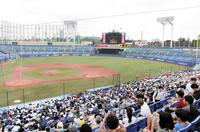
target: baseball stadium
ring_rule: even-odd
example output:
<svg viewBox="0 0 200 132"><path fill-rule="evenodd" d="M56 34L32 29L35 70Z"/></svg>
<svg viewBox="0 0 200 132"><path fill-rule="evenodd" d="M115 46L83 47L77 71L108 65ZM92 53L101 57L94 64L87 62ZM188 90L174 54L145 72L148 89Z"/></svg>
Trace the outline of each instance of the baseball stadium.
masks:
<svg viewBox="0 0 200 132"><path fill-rule="evenodd" d="M37 24L23 24L5 21L0 21L0 130L7 132L37 131L58 132L102 132L106 131L121 132L133 132L144 131L169 132L173 131L182 132L191 132L200 131L200 76L199 65L200 61L199 54L199 39L192 41L188 47L181 47L181 42L177 42L173 39L164 41L164 25L170 25L173 29L174 16L169 17L158 17L157 22L163 24L163 41L157 44L142 40L136 41L128 39L128 33L116 30L108 31L102 31L101 37L97 37L94 39L81 40L78 31L78 21L73 20L58 22L53 22Z"/></svg>

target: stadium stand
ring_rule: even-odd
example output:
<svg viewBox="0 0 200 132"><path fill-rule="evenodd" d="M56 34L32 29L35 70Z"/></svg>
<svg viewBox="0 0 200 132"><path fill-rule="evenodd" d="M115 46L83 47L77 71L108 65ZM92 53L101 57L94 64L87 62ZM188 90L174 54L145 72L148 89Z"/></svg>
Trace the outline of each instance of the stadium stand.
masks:
<svg viewBox="0 0 200 132"><path fill-rule="evenodd" d="M56 46L38 45L23 45L22 47L19 45L0 45L0 51L4 52L11 53L11 57L13 58L17 58L22 55L22 57L26 57L43 56L67 56L72 55L70 56L77 55L83 55L87 56L89 54L94 54L94 46L86 45L72 45L60 46ZM21 47L22 48L22 54L21 52Z"/></svg>
<svg viewBox="0 0 200 132"><path fill-rule="evenodd" d="M22 52L21 54L21 49L20 45L15 45L1 44L0 47L0 54L5 54L5 53L10 55L11 59L19 58L22 55L23 57L50 56L84 56L95 55L95 46L93 45L79 45L81 44L73 45L58 46L42 45L23 45L22 48ZM172 63L189 66L193 66L196 64L195 53L193 49L173 49L165 48L145 47L140 47L134 46L136 47L130 48L124 49L124 50L120 56L121 57L134 58L139 58L151 60L162 61ZM200 59L196 60L199 64L200 60Z"/></svg>
<svg viewBox="0 0 200 132"><path fill-rule="evenodd" d="M185 88L188 83L188 78L194 77L200 71L188 70L167 74L169 75L162 75L158 77L120 84L120 87L116 87L110 86L105 88L87 91L79 95L70 95L63 97L46 100L28 104L28 106L12 107L8 109L4 108L0 109L0 129L3 131L67 131L80 131L81 126L86 123L92 127L92 132L98 132L100 128L100 123L104 118L105 113L113 114L120 120L119 122L126 126L126 132L134 132L139 131L148 127L148 118L143 116L142 107L146 103L151 112L156 112L167 111L167 108L171 108L177 105L176 101L171 102L168 100L175 99L177 91L182 90L186 92ZM95 47L88 45L71 45L61 46L25 45L21 47L18 45L0 45L0 62L12 59L20 58L21 54L23 57L46 56L63 56L84 55L82 56L93 55L95 52ZM139 58L162 61L190 66L194 65L195 56L193 50L175 49L168 49L164 48L156 49L148 47L143 48L139 47L133 47L125 50L122 54L122 56L127 57ZM178 131L200 131L200 116L199 116L189 124L192 124ZM193 105L198 109L200 109L200 99L195 101ZM127 109L132 109L131 120L129 120L130 116L127 111ZM139 100L142 100L142 105L139 105ZM199 84L199 80L195 83Z"/></svg>
<svg viewBox="0 0 200 132"><path fill-rule="evenodd" d="M161 76L155 78L140 80L135 82L131 82L123 84L119 87L110 88L98 89L98 91L87 91L79 95L70 95L64 98L47 100L42 103L33 103L26 107L15 107L8 109L1 110L0 118L1 122L1 127L2 131L17 131L21 130L28 131L56 131L71 131L73 130L78 131L81 126L86 123L92 127L94 132L99 130L99 124L103 119L105 112L114 114L118 119L126 125L126 131L131 132L138 131L147 127L147 118L142 116L140 107L137 102L138 99L141 99L147 103L152 112L156 111L159 112L166 109L169 106L173 106L177 104L173 102L172 103L168 102L169 98L174 98L177 90L184 90L181 86L188 84L187 80L195 75L197 71L189 70L186 71L182 71ZM199 117L192 122L191 121L191 126L187 127L180 131L185 131L186 129L191 131L198 128L200 121L199 123ZM135 120L130 121L132 122L127 121L126 110L127 108L131 108L133 111L132 115ZM154 101L153 96L154 91L159 91L160 100ZM196 100L194 104L199 110L200 106L200 100Z"/></svg>
<svg viewBox="0 0 200 132"><path fill-rule="evenodd" d="M133 47L135 48L131 48L125 49L123 53L122 54L128 57L140 58L153 60L164 61L171 63L176 63L191 66L195 65L196 60L195 59L195 52L191 49L178 49L160 48L142 47ZM198 59L198 62L200 62L200 59Z"/></svg>

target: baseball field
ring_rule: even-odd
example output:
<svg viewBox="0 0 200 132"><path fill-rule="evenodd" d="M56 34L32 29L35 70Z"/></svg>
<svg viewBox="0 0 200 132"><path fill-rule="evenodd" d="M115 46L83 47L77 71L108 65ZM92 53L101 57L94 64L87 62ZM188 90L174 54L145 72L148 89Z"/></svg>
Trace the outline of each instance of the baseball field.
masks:
<svg viewBox="0 0 200 132"><path fill-rule="evenodd" d="M77 94L88 89L96 87L100 87L113 84L117 84L120 80L122 82L133 81L139 79L157 76L161 74L165 74L172 71L176 71L185 69L189 67L186 67L167 63L136 59L110 57L80 56L70 56L66 57L45 57L29 58L25 58L20 61L20 59L7 62L1 64L0 67L1 68L0 73L0 106L11 105L11 104L27 102L31 101L55 96L59 96L64 94L69 93Z"/></svg>

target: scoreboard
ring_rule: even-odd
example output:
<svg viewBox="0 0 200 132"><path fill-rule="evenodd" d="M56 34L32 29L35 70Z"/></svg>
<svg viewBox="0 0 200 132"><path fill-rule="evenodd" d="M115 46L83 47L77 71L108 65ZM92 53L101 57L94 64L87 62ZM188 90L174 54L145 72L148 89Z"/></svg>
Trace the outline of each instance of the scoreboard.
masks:
<svg viewBox="0 0 200 132"><path fill-rule="evenodd" d="M121 43L121 36L122 38L121 33L107 33L106 36L106 43L109 44L117 44Z"/></svg>
<svg viewBox="0 0 200 132"><path fill-rule="evenodd" d="M122 32L109 32L107 33L102 33L102 42L101 44L97 44L95 45L96 47L95 53L98 54L121 54L123 52L124 48L128 48L129 46L130 45L126 44L125 36L126 34Z"/></svg>
<svg viewBox="0 0 200 132"><path fill-rule="evenodd" d="M117 32L109 32L107 33L103 33L102 36L102 43L105 44L124 44L125 42L125 33Z"/></svg>

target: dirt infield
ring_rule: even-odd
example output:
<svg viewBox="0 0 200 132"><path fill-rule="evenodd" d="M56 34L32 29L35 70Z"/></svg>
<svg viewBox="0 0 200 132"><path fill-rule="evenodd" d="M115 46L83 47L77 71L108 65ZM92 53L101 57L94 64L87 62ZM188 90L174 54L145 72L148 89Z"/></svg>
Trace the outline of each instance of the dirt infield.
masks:
<svg viewBox="0 0 200 132"><path fill-rule="evenodd" d="M9 87L21 87L30 85L54 82L60 81L73 80L85 79L90 78L94 78L111 76L117 74L117 72L111 69L99 66L84 65L78 64L34 64L30 65L26 65L22 67L16 67L11 71L13 71L12 76L10 80L6 80L5 85ZM46 71L43 75L44 76L59 74L61 74L55 69L58 68L63 68L76 69L80 70L80 74L75 76L71 77L67 75L64 77L50 79L46 79L28 78L21 75L25 72L31 72L32 70L41 69L46 69L48 68L52 68L53 70Z"/></svg>

